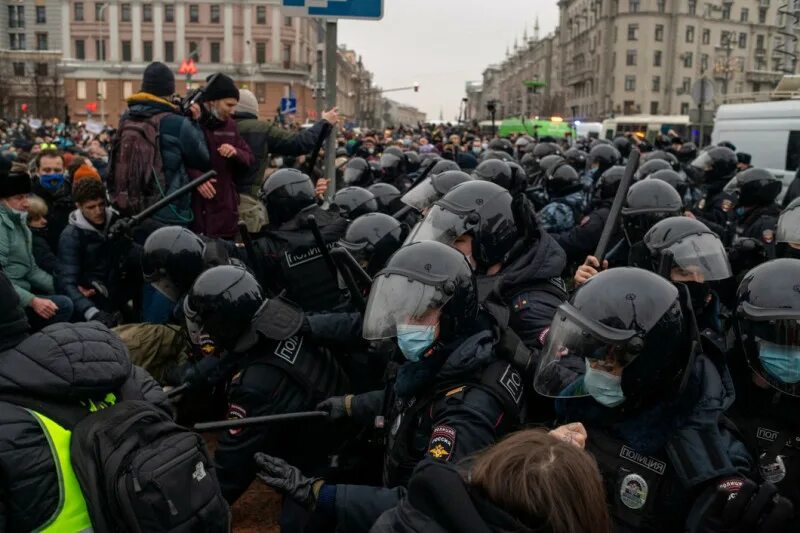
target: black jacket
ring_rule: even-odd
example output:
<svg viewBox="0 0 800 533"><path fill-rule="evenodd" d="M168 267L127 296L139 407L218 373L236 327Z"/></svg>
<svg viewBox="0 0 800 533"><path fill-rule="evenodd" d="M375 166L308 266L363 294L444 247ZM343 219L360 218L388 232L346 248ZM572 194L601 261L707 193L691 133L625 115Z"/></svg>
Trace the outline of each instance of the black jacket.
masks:
<svg viewBox="0 0 800 533"><path fill-rule="evenodd" d="M107 393L117 391L124 385L139 387L147 400L170 412L169 402L161 388L146 371L131 364L127 348L117 336L98 322L76 324L55 324L25 339L15 347L0 353L0 395L11 397L21 394L45 399L52 402L76 402L82 399L104 397ZM34 530L43 525L55 511L59 503L59 473L50 450L50 446L36 419L26 409L0 400L0 531L18 532Z"/></svg>
<svg viewBox="0 0 800 533"><path fill-rule="evenodd" d="M569 231L553 234L556 241L566 253L568 264L573 265L581 265L587 256L594 254L609 215L611 202L609 201L602 204L585 216ZM617 242L622 236L621 230L617 229L612 235L610 242Z"/></svg>
<svg viewBox="0 0 800 533"><path fill-rule="evenodd" d="M48 242L48 237L47 228L30 228L32 237L32 250L36 264L44 271L54 276L58 260Z"/></svg>
<svg viewBox="0 0 800 533"><path fill-rule="evenodd" d="M51 191L43 187L40 183L38 177L33 179L32 192L43 199L47 205L48 209L48 224L46 230L48 244L52 250L57 250L60 236L68 224L69 214L74 210L75 206L71 195L72 191L70 182L65 180L63 185L57 191Z"/></svg>

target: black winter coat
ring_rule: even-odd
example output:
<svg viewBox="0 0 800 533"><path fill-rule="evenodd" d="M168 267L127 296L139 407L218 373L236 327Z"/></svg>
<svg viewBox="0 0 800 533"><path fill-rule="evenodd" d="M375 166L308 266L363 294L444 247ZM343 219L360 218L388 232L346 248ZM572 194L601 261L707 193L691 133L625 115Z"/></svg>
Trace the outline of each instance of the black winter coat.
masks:
<svg viewBox="0 0 800 533"><path fill-rule="evenodd" d="M30 228L32 236L32 250L36 264L43 270L54 277L58 259L49 245L48 238L47 228Z"/></svg>

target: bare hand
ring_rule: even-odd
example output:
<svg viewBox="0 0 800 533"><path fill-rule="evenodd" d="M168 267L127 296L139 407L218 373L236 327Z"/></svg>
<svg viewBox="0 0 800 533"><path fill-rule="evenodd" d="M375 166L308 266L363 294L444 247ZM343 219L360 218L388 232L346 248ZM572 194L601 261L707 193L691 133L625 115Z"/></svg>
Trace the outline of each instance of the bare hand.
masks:
<svg viewBox="0 0 800 533"><path fill-rule="evenodd" d="M549 432L549 434L563 441L584 449L588 435L584 426L579 421L561 426Z"/></svg>
<svg viewBox="0 0 800 533"><path fill-rule="evenodd" d="M218 149L219 154L223 157L228 158L235 156L237 154L237 150L231 145L226 143L226 144L221 145Z"/></svg>
<svg viewBox="0 0 800 533"><path fill-rule="evenodd" d="M78 289L81 294L86 298L91 298L95 296L96 294L96 290L92 288L88 289L85 288L81 286L78 286Z"/></svg>
<svg viewBox="0 0 800 533"><path fill-rule="evenodd" d="M329 180L320 178L317 182L315 191L318 198L323 198L326 193L328 189Z"/></svg>
<svg viewBox="0 0 800 533"><path fill-rule="evenodd" d="M44 319L49 320L58 312L58 306L51 300L44 298L34 297L29 304L35 313Z"/></svg>
<svg viewBox="0 0 800 533"><path fill-rule="evenodd" d="M582 285L592 277L598 274L598 269L600 269L600 264L597 258L593 256L587 256L585 263L578 268L573 279L576 286ZM608 260L603 260L602 270L606 270L608 267Z"/></svg>
<svg viewBox="0 0 800 533"><path fill-rule="evenodd" d="M684 216L685 216L692 219L696 219L696 216L692 212L687 210L687 211L684 212Z"/></svg>
<svg viewBox="0 0 800 533"><path fill-rule="evenodd" d="M216 194L216 190L213 184L217 182L217 180L213 178L205 182L197 188L198 193L204 198L209 200L214 198Z"/></svg>
<svg viewBox="0 0 800 533"><path fill-rule="evenodd" d="M199 104L195 103L190 106L190 111L193 119L198 121L200 117L202 113Z"/></svg>
<svg viewBox="0 0 800 533"><path fill-rule="evenodd" d="M324 120L331 124L334 124L338 123L339 117L338 110L337 106L327 111L323 111L322 116L323 120Z"/></svg>

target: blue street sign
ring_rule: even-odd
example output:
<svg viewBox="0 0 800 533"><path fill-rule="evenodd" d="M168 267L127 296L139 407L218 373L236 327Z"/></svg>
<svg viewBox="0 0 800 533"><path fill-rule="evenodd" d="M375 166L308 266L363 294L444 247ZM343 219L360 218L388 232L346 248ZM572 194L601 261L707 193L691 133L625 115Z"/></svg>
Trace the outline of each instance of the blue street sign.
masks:
<svg viewBox="0 0 800 533"><path fill-rule="evenodd" d="M342 18L380 20L383 16L384 8L384 0L282 0L283 12L288 15L318 17L332 19Z"/></svg>
<svg viewBox="0 0 800 533"><path fill-rule="evenodd" d="M297 98L281 98L280 108L282 114L292 114L297 112Z"/></svg>

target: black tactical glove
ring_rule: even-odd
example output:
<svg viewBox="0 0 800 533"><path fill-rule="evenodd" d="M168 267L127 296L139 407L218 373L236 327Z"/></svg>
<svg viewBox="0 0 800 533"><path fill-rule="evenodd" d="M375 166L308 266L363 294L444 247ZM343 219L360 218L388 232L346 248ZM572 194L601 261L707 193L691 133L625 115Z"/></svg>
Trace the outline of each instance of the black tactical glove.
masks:
<svg viewBox="0 0 800 533"><path fill-rule="evenodd" d="M352 409L353 395L347 395L328 398L316 405L316 410L321 411L327 411L329 420L338 420L352 416Z"/></svg>
<svg viewBox="0 0 800 533"><path fill-rule="evenodd" d="M288 464L283 459L262 453L255 453L254 459L259 469L256 476L265 484L290 497L309 511L313 511L316 505L320 489L324 483L324 479L306 477L298 468Z"/></svg>
<svg viewBox="0 0 800 533"><path fill-rule="evenodd" d="M754 532L773 533L780 533L788 531L794 515L793 504L787 499L779 495L776 486L768 482L758 485L751 480L745 479L738 490L720 486L717 490L714 501L706 515L700 531L707 533L750 533Z"/></svg>
<svg viewBox="0 0 800 533"><path fill-rule="evenodd" d="M118 240L130 240L132 237L133 219L125 217L127 218L121 218L115 221L108 230L108 239L113 241Z"/></svg>
<svg viewBox="0 0 800 533"><path fill-rule="evenodd" d="M208 356L195 363L190 363L184 366L181 379L182 383L186 383L192 388L208 386L213 386L221 382L225 376L225 369L221 362L221 358L214 356Z"/></svg>
<svg viewBox="0 0 800 533"><path fill-rule="evenodd" d="M93 321L99 322L108 328L112 328L118 326L118 321L116 317L112 314L104 311L98 311L92 318Z"/></svg>

